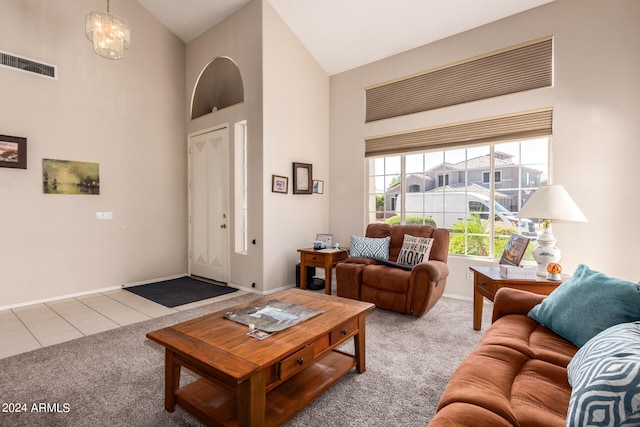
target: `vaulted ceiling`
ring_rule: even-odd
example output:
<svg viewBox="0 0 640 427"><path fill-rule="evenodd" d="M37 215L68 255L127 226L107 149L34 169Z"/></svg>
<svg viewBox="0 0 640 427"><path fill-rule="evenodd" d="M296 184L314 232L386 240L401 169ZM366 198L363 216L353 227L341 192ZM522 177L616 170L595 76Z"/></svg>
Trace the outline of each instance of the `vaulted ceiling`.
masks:
<svg viewBox="0 0 640 427"><path fill-rule="evenodd" d="M317 0L267 0L274 8L329 75L336 74L462 32L553 1L549 0ZM136 0L168 28L187 44L192 40L250 2L252 0Z"/></svg>

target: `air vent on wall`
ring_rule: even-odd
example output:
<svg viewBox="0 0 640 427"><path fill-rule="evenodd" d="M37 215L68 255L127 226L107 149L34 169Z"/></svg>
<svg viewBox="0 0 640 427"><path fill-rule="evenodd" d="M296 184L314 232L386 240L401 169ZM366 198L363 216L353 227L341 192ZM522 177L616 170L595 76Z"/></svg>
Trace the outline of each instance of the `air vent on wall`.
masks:
<svg viewBox="0 0 640 427"><path fill-rule="evenodd" d="M0 66L2 66L26 72L37 74L48 78L57 79L57 66L47 64L11 54L6 52L0 51Z"/></svg>

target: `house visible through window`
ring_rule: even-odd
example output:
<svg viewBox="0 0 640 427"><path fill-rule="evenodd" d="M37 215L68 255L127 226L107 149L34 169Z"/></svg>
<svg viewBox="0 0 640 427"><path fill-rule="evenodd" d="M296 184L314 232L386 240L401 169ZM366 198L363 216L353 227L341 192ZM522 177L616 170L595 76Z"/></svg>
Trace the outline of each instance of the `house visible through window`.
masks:
<svg viewBox="0 0 640 427"><path fill-rule="evenodd" d="M494 174L494 182L497 182L495 183L501 182L501 171L495 171ZM489 183L490 181L490 172L483 172L483 183Z"/></svg>
<svg viewBox="0 0 640 427"><path fill-rule="evenodd" d="M380 157L370 157L369 162L369 222L386 222L392 224L425 224L447 229L451 231L450 254L496 258L500 256L511 234L516 233L530 237L535 241L541 231L536 219L518 218L517 213L539 186L548 182L549 166L549 137L526 140L435 150ZM529 254L526 259L534 259Z"/></svg>
<svg viewBox="0 0 640 427"><path fill-rule="evenodd" d="M441 187L447 185L449 185L449 175L447 174L439 174L438 177L438 186Z"/></svg>

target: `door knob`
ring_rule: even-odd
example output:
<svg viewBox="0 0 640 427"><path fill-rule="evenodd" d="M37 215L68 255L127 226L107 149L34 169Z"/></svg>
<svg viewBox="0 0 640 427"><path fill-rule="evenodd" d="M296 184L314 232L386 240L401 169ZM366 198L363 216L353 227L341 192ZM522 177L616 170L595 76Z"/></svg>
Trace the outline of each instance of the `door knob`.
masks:
<svg viewBox="0 0 640 427"><path fill-rule="evenodd" d="M220 228L225 229L226 229L227 225L226 224L222 224L221 223Z"/></svg>

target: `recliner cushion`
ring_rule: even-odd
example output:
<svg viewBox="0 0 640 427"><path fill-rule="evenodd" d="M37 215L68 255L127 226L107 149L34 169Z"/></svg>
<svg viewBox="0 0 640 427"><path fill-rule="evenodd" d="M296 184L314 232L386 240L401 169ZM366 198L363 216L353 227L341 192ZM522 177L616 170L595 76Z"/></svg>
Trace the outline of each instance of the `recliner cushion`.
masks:
<svg viewBox="0 0 640 427"><path fill-rule="evenodd" d="M412 272L397 268L390 268L384 265L369 265L364 269L362 279L364 284L369 287L397 293L407 293L409 288L409 281L411 273Z"/></svg>

